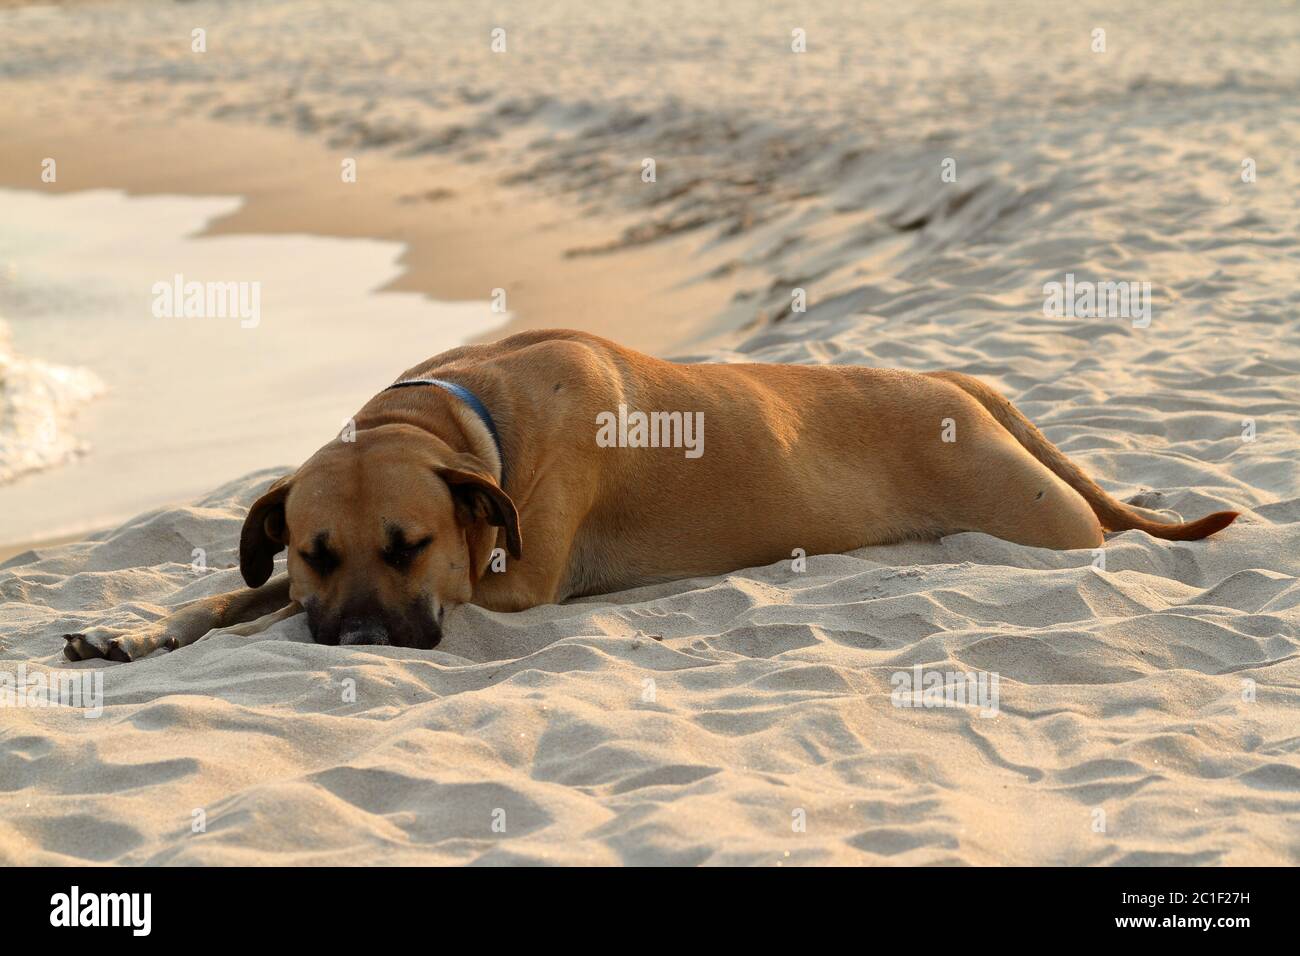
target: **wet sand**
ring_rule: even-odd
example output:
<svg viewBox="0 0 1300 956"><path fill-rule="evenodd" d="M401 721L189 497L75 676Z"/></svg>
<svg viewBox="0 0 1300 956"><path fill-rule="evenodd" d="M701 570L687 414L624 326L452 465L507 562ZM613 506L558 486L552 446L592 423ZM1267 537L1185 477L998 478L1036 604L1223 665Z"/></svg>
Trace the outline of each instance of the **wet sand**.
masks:
<svg viewBox="0 0 1300 956"><path fill-rule="evenodd" d="M503 332L565 324L616 337L632 346L654 352L694 333L700 320L721 310L734 289L723 280L705 278L711 258L688 253L689 240L599 256L566 256L566 252L600 245L619 229L616 221L583 219L571 206L534 191L500 183L509 170L387 155L376 151L336 150L294 131L216 120L155 120L129 112L89 126L83 119L46 118L27 101L0 105L0 128L6 129L6 148L0 156L0 186L58 192L111 187L135 195L238 196L245 200L236 212L215 220L200 236L293 234L386 240L405 243L401 274L386 290L423 293L441 301L486 300L500 287L515 321ZM50 155L58 159L58 181L49 185L40 181L41 161ZM342 159L358 158L357 182L342 182Z"/></svg>

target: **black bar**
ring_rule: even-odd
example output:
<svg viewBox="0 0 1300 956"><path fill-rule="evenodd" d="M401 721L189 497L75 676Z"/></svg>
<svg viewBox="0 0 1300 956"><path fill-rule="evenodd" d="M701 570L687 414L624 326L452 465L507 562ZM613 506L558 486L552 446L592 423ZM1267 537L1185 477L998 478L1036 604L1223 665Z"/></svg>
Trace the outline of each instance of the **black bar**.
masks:
<svg viewBox="0 0 1300 956"><path fill-rule="evenodd" d="M1006 933L1034 928L1060 935L1040 939L1072 944L1097 939L1158 941L1179 946L1196 938L1227 946L1260 931L1277 933L1288 927L1296 874L1286 869L752 869L748 871L640 869L598 871L389 868L213 869L29 869L0 870L9 945L30 938L115 939L128 945L147 939L215 945L289 938L299 945L316 941L336 946L352 940L370 945L405 934L452 946L466 932L479 944L494 945L514 933L535 944L582 939L597 946L662 936L664 946L706 940L770 942L772 933L849 933L865 947L951 938L991 941ZM99 894L148 894L148 936L135 934L143 925L143 897L128 911L121 896L108 901L121 915L118 926L53 926L51 920L68 922L74 885L84 917L101 908ZM607 926L609 937L593 935Z"/></svg>

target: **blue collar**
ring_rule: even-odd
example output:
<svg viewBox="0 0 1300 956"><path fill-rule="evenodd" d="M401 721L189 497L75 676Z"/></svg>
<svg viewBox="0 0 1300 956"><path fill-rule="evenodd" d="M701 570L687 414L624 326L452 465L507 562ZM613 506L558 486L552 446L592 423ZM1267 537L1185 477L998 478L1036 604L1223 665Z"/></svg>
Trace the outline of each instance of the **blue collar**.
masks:
<svg viewBox="0 0 1300 956"><path fill-rule="evenodd" d="M389 386L386 390L412 386L433 386L441 388L463 401L478 417L490 433L496 448L501 465L500 486L505 487L506 466L499 433L491 414L483 402L470 390L453 382L437 379L409 379L397 382Z"/></svg>

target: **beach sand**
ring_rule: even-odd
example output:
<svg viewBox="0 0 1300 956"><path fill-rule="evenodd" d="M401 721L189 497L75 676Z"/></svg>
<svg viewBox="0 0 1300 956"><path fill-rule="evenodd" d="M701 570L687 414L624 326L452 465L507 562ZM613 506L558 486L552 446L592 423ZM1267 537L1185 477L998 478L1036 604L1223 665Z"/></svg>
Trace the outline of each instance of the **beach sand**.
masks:
<svg viewBox="0 0 1300 956"><path fill-rule="evenodd" d="M314 646L299 618L252 639L221 635L126 666L62 661L62 632L156 619L181 602L239 586L235 543L248 504L292 461L276 462L183 505L167 504L87 540L21 551L0 567L0 673L103 675L101 716L71 707L0 707L0 860L7 863L1294 864L1300 861L1300 585L1299 229L1300 19L1287 5L1095 5L1045 17L1034 4L966 3L923 14L882 3L825 6L803 17L729 0L684 17L672 8L595 13L577 2L470 14L409 2L362 14L335 2L153 8L124 4L4 12L11 48L0 71L1 187L247 197L210 235L297 233L406 242L403 273L391 287L454 302L508 287L514 328L574 325L683 360L837 363L968 371L998 387L1113 494L1187 518L1230 507L1244 516L1213 540L1170 544L1131 531L1111 537L1104 552L1042 552L973 533L785 563L505 615L465 606L451 613L437 651ZM1150 282L1149 317L1046 315L1044 285L1065 279ZM921 706L900 691L918 674L984 679L987 706ZM484 53L495 18L508 22L514 60ZM339 186L339 160L356 155L365 190ZM207 24L207 60L189 54L190 29ZM48 155L59 156L59 183L32 182ZM807 28L808 54L790 54L791 27ZM641 182L643 158L657 156L658 182ZM1088 46L1095 27L1108 29L1104 55ZM423 356L394 355L393 374Z"/></svg>

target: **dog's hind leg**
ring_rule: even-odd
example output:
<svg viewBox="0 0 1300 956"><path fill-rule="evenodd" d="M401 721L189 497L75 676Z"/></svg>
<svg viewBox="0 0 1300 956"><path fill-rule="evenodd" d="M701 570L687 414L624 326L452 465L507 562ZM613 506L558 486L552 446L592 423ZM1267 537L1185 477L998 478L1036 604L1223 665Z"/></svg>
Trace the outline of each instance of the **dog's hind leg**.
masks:
<svg viewBox="0 0 1300 956"><path fill-rule="evenodd" d="M957 519L957 529L982 532L1019 544L1056 550L1095 549L1103 545L1103 532L1096 515L1083 497L1008 436L996 433L973 437L977 447L968 451L972 467L968 473L954 467L955 476L965 481L963 491L952 512Z"/></svg>
<svg viewBox="0 0 1300 956"><path fill-rule="evenodd" d="M946 382L927 397L935 421L947 422L947 433L937 430L915 438L914 468L933 477L925 506L932 510L926 516L943 533L980 532L1022 545L1059 550L1094 549L1103 546L1103 527L1086 498L1035 456L974 397Z"/></svg>
<svg viewBox="0 0 1300 956"><path fill-rule="evenodd" d="M978 379L956 372L923 372L924 377L941 380L960 389L977 401L1031 455L1082 497L1093 511L1102 527L1111 531L1139 529L1156 538L1185 541L1202 539L1230 525L1240 514L1235 511L1216 512L1193 521L1170 521L1162 515L1154 519L1148 510L1132 507L1108 494L1076 464L1047 439L1008 399Z"/></svg>
<svg viewBox="0 0 1300 956"><path fill-rule="evenodd" d="M289 596L289 576L283 573L256 589L242 589L197 600L157 622L134 628L95 627L84 632L65 634L65 656L72 661L100 658L123 662L137 660L161 648L174 649L192 644L213 629L224 628L260 621L276 612L301 610ZM270 621L261 628L270 627Z"/></svg>

